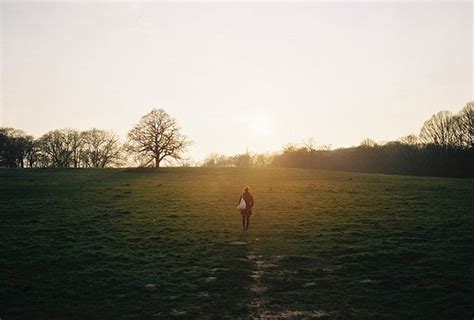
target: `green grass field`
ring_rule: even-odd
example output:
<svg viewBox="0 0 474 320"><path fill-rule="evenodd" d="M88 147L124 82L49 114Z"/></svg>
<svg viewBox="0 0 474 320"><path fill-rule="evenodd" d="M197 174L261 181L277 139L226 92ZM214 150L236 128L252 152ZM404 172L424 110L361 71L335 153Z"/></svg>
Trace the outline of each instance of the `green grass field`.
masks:
<svg viewBox="0 0 474 320"><path fill-rule="evenodd" d="M158 171L145 169L61 170L0 170L0 319L83 319L256 318L269 319L306 318L339 319L471 319L474 315L474 179L428 178L283 169L240 169L166 168ZM240 214L235 209L240 192L245 185L250 186L256 202L249 231L242 235Z"/></svg>

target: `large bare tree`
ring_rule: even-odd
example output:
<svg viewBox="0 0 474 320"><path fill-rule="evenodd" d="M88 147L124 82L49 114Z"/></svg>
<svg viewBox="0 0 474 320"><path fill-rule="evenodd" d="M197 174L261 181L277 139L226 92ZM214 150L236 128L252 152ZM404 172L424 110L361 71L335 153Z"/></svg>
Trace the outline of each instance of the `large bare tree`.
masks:
<svg viewBox="0 0 474 320"><path fill-rule="evenodd" d="M128 140L126 146L127 150L135 154L141 165L146 166L153 165L158 168L163 160L173 159L181 161L183 152L190 143L189 139L181 133L175 119L162 109L153 109L151 112L143 116L139 122L128 134Z"/></svg>

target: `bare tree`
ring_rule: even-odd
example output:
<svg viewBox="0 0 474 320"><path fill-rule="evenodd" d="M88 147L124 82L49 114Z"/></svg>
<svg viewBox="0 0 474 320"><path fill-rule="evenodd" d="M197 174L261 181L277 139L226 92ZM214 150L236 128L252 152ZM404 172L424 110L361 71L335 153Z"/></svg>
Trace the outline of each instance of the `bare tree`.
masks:
<svg viewBox="0 0 474 320"><path fill-rule="evenodd" d="M266 154L255 154L253 158L253 165L256 167L269 167L270 165L271 159L270 155Z"/></svg>
<svg viewBox="0 0 474 320"><path fill-rule="evenodd" d="M251 154L247 152L248 153L243 154L239 154L232 157L233 163L233 164L235 167L239 167L248 168L252 166L252 159L253 161Z"/></svg>
<svg viewBox="0 0 474 320"><path fill-rule="evenodd" d="M22 168L26 166L24 162L28 160L28 156L34 142L34 138L23 131L18 129L10 128L0 128L0 166L11 167L20 167Z"/></svg>
<svg viewBox="0 0 474 320"><path fill-rule="evenodd" d="M449 111L441 111L432 116L429 120L425 121L419 136L420 142L426 145L431 145L444 148L451 147L456 145L456 132L454 123L454 119L452 115Z"/></svg>
<svg viewBox="0 0 474 320"><path fill-rule="evenodd" d="M39 140L39 144L44 157L44 165L59 167L78 167L79 163L81 149L83 141L80 132L70 129L62 129L60 130L56 130L50 131L42 136Z"/></svg>
<svg viewBox="0 0 474 320"><path fill-rule="evenodd" d="M312 153L316 150L314 138L312 137L310 137L305 140L304 145L309 152Z"/></svg>
<svg viewBox="0 0 474 320"><path fill-rule="evenodd" d="M415 134L412 134L402 137L398 140L401 144L406 145L413 146L417 146L418 144L418 138Z"/></svg>
<svg viewBox="0 0 474 320"><path fill-rule="evenodd" d="M94 128L94 129L82 133L84 143L83 148L83 156L82 158L83 166L88 167L90 166L98 168L104 168L109 166L118 164L121 158L121 147L118 136L111 132Z"/></svg>
<svg viewBox="0 0 474 320"><path fill-rule="evenodd" d="M80 164L81 156L83 152L84 140L84 136L82 132L75 130L65 130L65 133L68 140L66 141L70 141L71 153L71 166L75 168L81 167L80 166Z"/></svg>
<svg viewBox="0 0 474 320"><path fill-rule="evenodd" d="M25 158L28 165L31 168L35 167L37 162L38 162L38 158L40 150L39 145L37 140L36 140L31 136L29 136L29 139L27 139L26 143Z"/></svg>
<svg viewBox="0 0 474 320"><path fill-rule="evenodd" d="M234 161L234 156L226 156L215 153L210 153L204 160L202 164L203 167L231 167L235 166Z"/></svg>
<svg viewBox="0 0 474 320"><path fill-rule="evenodd" d="M366 138L361 142L359 146L365 148L373 148L378 146L378 144L373 140L369 138Z"/></svg>
<svg viewBox="0 0 474 320"><path fill-rule="evenodd" d="M180 129L177 125L176 120L162 109L153 109L151 112L142 117L138 124L128 133L128 140L126 146L127 150L134 154L143 166L148 166L151 164L158 168L163 160L173 159L181 161L183 152L190 143L186 136L181 134Z"/></svg>
<svg viewBox="0 0 474 320"><path fill-rule="evenodd" d="M474 147L474 101L472 101L467 103L465 107L461 110L457 117L457 121L459 133L459 138L460 142L463 147L472 148Z"/></svg>
<svg viewBox="0 0 474 320"><path fill-rule="evenodd" d="M309 137L304 143L304 145L307 150L307 153L309 154L305 154L306 161L306 165L308 168L312 166L312 163L314 158L313 157L316 150L314 139L313 137Z"/></svg>

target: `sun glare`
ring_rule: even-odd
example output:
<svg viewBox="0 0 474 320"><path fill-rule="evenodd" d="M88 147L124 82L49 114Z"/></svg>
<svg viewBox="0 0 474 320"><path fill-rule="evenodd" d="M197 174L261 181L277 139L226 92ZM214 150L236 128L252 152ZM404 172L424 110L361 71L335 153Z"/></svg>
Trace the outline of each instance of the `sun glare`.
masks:
<svg viewBox="0 0 474 320"><path fill-rule="evenodd" d="M261 117L255 117L250 123L250 127L255 134L262 136L266 136L270 135L272 131L272 127L270 122L267 118Z"/></svg>

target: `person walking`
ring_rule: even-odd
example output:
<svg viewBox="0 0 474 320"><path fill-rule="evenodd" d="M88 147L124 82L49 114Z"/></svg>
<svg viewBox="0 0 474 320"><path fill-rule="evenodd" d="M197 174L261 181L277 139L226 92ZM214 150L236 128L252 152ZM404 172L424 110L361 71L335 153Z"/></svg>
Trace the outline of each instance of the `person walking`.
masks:
<svg viewBox="0 0 474 320"><path fill-rule="evenodd" d="M242 217L242 221L243 231L247 231L248 230L250 217L252 214L252 208L254 205L254 200L252 194L250 193L250 189L247 185L247 187L245 187L243 192L239 199L238 206L240 210ZM242 199L244 200L245 204L245 206L243 206Z"/></svg>

